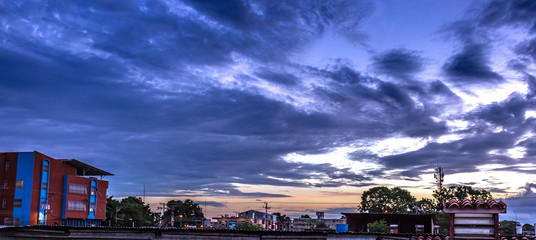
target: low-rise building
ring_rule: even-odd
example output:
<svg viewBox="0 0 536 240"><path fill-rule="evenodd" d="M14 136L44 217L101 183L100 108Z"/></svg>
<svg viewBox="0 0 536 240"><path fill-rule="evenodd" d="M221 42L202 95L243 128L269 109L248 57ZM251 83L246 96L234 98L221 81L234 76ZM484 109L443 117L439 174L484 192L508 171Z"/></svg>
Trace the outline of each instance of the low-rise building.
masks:
<svg viewBox="0 0 536 240"><path fill-rule="evenodd" d="M234 216L222 215L224 216L217 217L213 217L214 222L211 223L212 227L212 228L223 229L236 229L237 224L242 221L252 222L251 221L251 219L247 218L243 218Z"/></svg>
<svg viewBox="0 0 536 240"><path fill-rule="evenodd" d="M345 219L328 219L324 218L324 212L318 212L316 213L317 217L316 219L308 218L296 218L292 219L291 230L294 231L309 231L314 228L318 228L319 226L323 225L328 228L331 229L335 230L337 224L343 224L347 223Z"/></svg>
<svg viewBox="0 0 536 240"><path fill-rule="evenodd" d="M233 216L225 215L218 217L214 217L215 222L211 224L213 228L224 229L235 229L238 224L243 221L248 222L261 228L267 230L276 230L276 216L258 211L254 210L250 210L244 212L238 213L238 216Z"/></svg>
<svg viewBox="0 0 536 240"><path fill-rule="evenodd" d="M251 219L252 223L266 230L276 230L276 216L271 214L267 214L267 213L254 210L250 210L248 211L242 212L238 214L238 217L243 218Z"/></svg>
<svg viewBox="0 0 536 240"><path fill-rule="evenodd" d="M39 152L33 152L8 152L0 153L0 179L1 183L0 194L1 207L0 212L0 225L47 225L100 226L105 219L106 201L108 182L91 176L107 176L112 174L74 159L55 159Z"/></svg>

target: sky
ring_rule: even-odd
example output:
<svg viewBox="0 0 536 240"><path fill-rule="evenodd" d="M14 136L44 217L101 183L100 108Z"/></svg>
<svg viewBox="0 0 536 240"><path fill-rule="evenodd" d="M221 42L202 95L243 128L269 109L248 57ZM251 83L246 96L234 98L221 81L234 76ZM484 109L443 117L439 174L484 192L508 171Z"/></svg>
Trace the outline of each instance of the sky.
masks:
<svg viewBox="0 0 536 240"><path fill-rule="evenodd" d="M430 197L435 187L434 168L441 165L445 170L445 186L463 184L488 191L508 204L508 213L500 217L533 224L536 220L536 20L536 2L531 0L493 1L428 1L424 0L344 1L284 1L276 0L242 1L233 0L175 1L94 0L90 1L0 1L0 151L11 152L36 150L55 158L74 158L115 174L104 179L110 181L109 194L115 197L142 196L153 208L170 199L192 199L201 203L209 217L254 209L261 210L263 202L268 202L271 210L292 216L324 210L328 217L339 217L341 212L355 212L363 191L375 186L403 187L417 197Z"/></svg>

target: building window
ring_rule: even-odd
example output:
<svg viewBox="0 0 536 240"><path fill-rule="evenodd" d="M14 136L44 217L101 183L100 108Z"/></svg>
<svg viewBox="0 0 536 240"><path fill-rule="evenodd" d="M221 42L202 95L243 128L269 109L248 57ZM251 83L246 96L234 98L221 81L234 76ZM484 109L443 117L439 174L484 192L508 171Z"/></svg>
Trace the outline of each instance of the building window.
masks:
<svg viewBox="0 0 536 240"><path fill-rule="evenodd" d="M90 212L95 212L96 210L96 204L94 203L90 203L89 213Z"/></svg>
<svg viewBox="0 0 536 240"><path fill-rule="evenodd" d="M96 186L91 186L90 195L94 196L95 195L96 195L97 190Z"/></svg>
<svg viewBox="0 0 536 240"><path fill-rule="evenodd" d="M11 218L4 218L4 225L13 225L13 219Z"/></svg>
<svg viewBox="0 0 536 240"><path fill-rule="evenodd" d="M5 163L5 171L8 171L10 166L10 163L8 159Z"/></svg>
<svg viewBox="0 0 536 240"><path fill-rule="evenodd" d="M22 180L16 180L16 184L15 185L16 189L22 189L23 187L23 185L24 181Z"/></svg>
<svg viewBox="0 0 536 240"><path fill-rule="evenodd" d="M22 199L14 199L14 208L21 208L22 206Z"/></svg>
<svg viewBox="0 0 536 240"><path fill-rule="evenodd" d="M49 165L48 164L44 164L43 167L42 171L47 172L49 171Z"/></svg>
<svg viewBox="0 0 536 240"><path fill-rule="evenodd" d="M68 210L75 211L84 211L86 210L86 206L85 202L77 201L68 201Z"/></svg>
<svg viewBox="0 0 536 240"><path fill-rule="evenodd" d="M3 199L2 202L2 208L6 208L7 206L7 199Z"/></svg>
<svg viewBox="0 0 536 240"><path fill-rule="evenodd" d="M43 190L47 190L48 188L48 183L42 183L42 188L41 189Z"/></svg>
<svg viewBox="0 0 536 240"><path fill-rule="evenodd" d="M46 203L48 202L44 201L41 201L40 205L40 209L44 209L48 210L50 209L50 205Z"/></svg>
<svg viewBox="0 0 536 240"><path fill-rule="evenodd" d="M17 226L20 225L21 219L19 218L13 218L13 225Z"/></svg>
<svg viewBox="0 0 536 240"><path fill-rule="evenodd" d="M85 194L87 193L87 189L86 185L78 184L71 183L70 185L69 183L69 193L81 194Z"/></svg>
<svg viewBox="0 0 536 240"><path fill-rule="evenodd" d="M6 180L8 179L4 180L4 184L3 188L6 189L8 189L8 180Z"/></svg>

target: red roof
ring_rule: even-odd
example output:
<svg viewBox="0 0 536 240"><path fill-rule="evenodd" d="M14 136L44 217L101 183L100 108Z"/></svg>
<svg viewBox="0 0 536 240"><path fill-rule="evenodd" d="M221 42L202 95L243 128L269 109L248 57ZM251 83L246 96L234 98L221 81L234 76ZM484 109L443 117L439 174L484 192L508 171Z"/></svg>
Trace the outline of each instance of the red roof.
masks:
<svg viewBox="0 0 536 240"><path fill-rule="evenodd" d="M496 201L492 199L486 200L486 201L478 199L473 201L466 199L459 201L453 198L448 201L443 202L445 212L450 212L454 211L458 212L466 210L484 210L482 211L491 210L495 210L502 213L506 212L507 206L503 201Z"/></svg>

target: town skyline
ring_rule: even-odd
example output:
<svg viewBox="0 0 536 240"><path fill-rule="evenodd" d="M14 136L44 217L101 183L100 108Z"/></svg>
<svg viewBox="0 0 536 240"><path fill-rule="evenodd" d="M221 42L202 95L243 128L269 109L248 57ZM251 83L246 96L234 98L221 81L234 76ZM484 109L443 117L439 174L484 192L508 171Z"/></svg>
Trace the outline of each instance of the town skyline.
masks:
<svg viewBox="0 0 536 240"><path fill-rule="evenodd" d="M258 208L264 202L270 202L274 211L295 215L301 211L323 211L332 216L345 210L355 209L364 191L375 186L403 187L418 198L430 197L435 187L434 170L438 165L445 169L445 185L468 185L491 192L496 199L504 199L510 210L500 218L530 223L536 222L536 54L536 2L527 0L505 1L398 1L394 0L374 1L128 1L55 2L0 2L0 123L2 152L26 152L35 150L60 158L77 159L115 174L105 179L111 182L107 193L116 197L145 196L152 207L169 199L193 199L219 214Z"/></svg>

